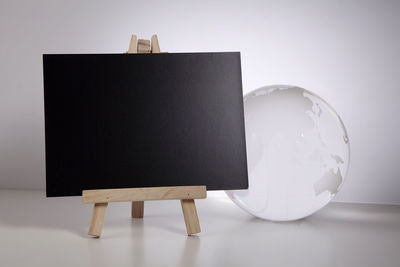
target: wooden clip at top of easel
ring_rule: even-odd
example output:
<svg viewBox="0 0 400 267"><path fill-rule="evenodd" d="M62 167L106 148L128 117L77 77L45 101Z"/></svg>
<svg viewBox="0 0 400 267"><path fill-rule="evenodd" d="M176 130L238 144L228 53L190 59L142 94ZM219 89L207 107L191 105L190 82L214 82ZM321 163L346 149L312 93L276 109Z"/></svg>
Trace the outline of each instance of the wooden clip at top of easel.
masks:
<svg viewBox="0 0 400 267"><path fill-rule="evenodd" d="M131 38L129 48L127 52L128 54L137 53L161 53L157 35L153 35L150 43L150 40L141 39L137 40L137 36L132 34Z"/></svg>
<svg viewBox="0 0 400 267"><path fill-rule="evenodd" d="M207 195L206 186L171 186L169 187L155 187L133 188L112 189L90 190L83 190L82 195L83 203L94 203L94 208L88 234L97 237L101 236L106 210L109 202L114 202L131 201L132 205L131 214L132 218L143 218L144 212L144 201L155 200L179 200L180 199L188 236L200 232L200 226L194 199L204 199ZM136 53L161 53L157 36L153 34L151 41L147 40L137 39L136 35L132 35L127 54Z"/></svg>

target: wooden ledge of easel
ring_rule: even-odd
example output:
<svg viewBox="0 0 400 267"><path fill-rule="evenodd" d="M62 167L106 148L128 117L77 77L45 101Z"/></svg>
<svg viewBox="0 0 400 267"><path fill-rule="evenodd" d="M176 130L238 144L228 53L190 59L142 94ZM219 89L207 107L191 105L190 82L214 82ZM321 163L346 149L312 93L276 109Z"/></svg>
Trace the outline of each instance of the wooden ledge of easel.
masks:
<svg viewBox="0 0 400 267"><path fill-rule="evenodd" d="M88 190L82 190L82 197L83 203L100 203L113 202L136 201L162 200L166 200L195 199L201 199L206 198L207 194L206 190L206 186L173 186L169 187L152 187L132 188L110 189Z"/></svg>
<svg viewBox="0 0 400 267"><path fill-rule="evenodd" d="M137 218L143 217L143 205L144 201L155 200L180 200L188 235L199 233L201 231L195 204L193 199L204 199L207 195L206 186L173 186L171 187L153 187L110 189L88 190L83 190L82 195L83 203L94 203L92 218L88 234L96 237L100 237L104 221L106 210L109 202L116 202L131 201L138 204L139 208L132 209L132 217ZM139 213L135 216L134 212Z"/></svg>

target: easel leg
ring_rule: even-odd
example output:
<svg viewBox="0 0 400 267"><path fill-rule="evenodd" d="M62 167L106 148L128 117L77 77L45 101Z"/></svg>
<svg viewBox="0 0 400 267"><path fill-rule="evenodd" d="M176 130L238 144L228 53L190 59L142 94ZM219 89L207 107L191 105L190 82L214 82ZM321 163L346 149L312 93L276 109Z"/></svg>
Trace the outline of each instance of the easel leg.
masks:
<svg viewBox="0 0 400 267"><path fill-rule="evenodd" d="M195 204L194 199L182 199L181 201L182 209L186 226L188 236L189 235L190 235L198 233L201 231L198 217Z"/></svg>
<svg viewBox="0 0 400 267"><path fill-rule="evenodd" d="M144 214L144 201L132 201L132 205L131 214L132 218L143 218Z"/></svg>
<svg viewBox="0 0 400 267"><path fill-rule="evenodd" d="M93 236L96 237L100 237L101 235L102 229L104 222L105 215L108 204L109 203L95 203L94 206L91 223L90 225L88 234Z"/></svg>

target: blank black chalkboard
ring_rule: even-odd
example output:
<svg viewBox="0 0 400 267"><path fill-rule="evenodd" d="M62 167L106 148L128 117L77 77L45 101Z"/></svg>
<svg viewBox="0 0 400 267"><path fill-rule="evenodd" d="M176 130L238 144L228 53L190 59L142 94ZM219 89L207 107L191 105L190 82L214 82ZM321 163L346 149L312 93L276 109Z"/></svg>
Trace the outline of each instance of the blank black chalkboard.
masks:
<svg viewBox="0 0 400 267"><path fill-rule="evenodd" d="M241 73L240 53L236 52L222 53L119 54L89 54L43 55L44 76L45 131L46 153L46 187L47 197L81 195L83 189L98 189L189 185L206 185L208 190L244 189L248 187Z"/></svg>

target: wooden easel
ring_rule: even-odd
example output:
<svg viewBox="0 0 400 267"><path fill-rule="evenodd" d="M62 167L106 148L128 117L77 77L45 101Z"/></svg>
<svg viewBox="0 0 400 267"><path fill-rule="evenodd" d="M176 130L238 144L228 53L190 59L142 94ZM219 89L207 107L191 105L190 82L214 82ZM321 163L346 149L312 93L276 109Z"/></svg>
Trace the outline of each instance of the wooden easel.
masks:
<svg viewBox="0 0 400 267"><path fill-rule="evenodd" d="M194 199L199 199L206 198L206 186L174 186L170 187L156 187L134 188L112 189L90 190L83 190L82 195L83 203L94 203L94 208L88 234L95 237L100 237L102 232L106 210L109 202L117 202L132 201L132 206L131 214L132 218L143 218L144 210L144 201L153 200L180 200L188 235L199 233L201 231L195 204ZM140 39L137 41L136 35L132 35L129 47L128 53L160 53L160 49L157 36L153 35L151 40L144 40Z"/></svg>

